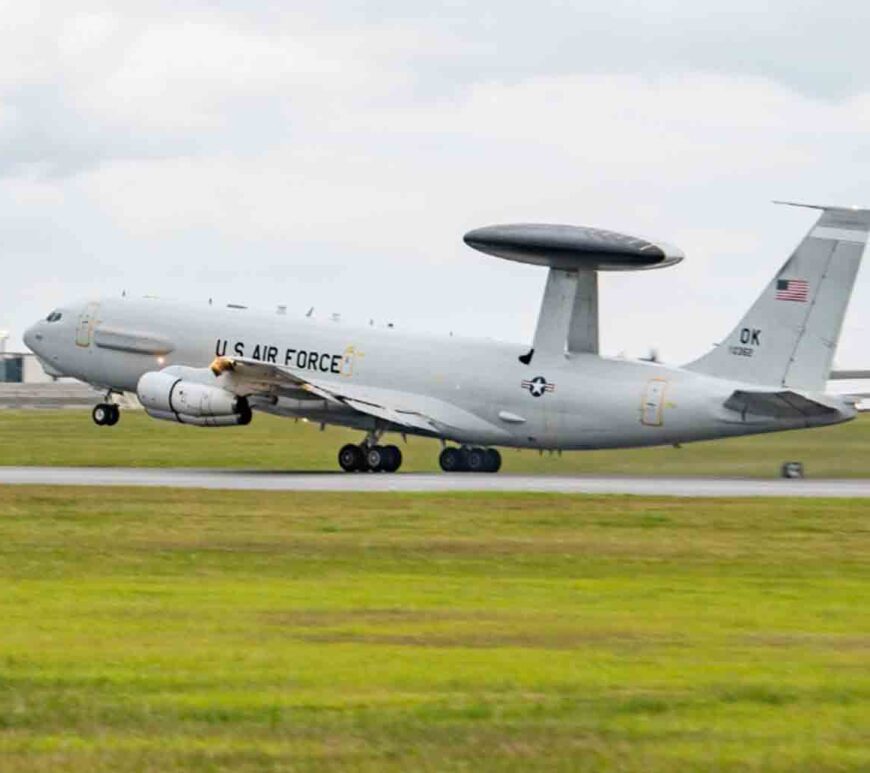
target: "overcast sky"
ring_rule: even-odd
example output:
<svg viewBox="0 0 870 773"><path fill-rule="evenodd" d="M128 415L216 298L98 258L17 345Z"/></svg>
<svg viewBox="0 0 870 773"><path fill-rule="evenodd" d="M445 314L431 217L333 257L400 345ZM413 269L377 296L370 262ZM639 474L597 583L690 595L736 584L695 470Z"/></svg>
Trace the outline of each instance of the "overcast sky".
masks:
<svg viewBox="0 0 870 773"><path fill-rule="evenodd" d="M606 276L602 284L602 344L605 352L642 355L653 345L672 363L691 359L727 333L813 222L812 212L771 206L771 198L870 206L870 4L863 2L707 2L588 0L584 2L259 2L0 2L0 328L10 328L17 348L23 327L65 300L122 293L241 303L268 309L286 303L291 313L341 314L348 322L393 321L401 328L473 334L518 341L530 341L546 271L473 253L460 240L468 228L503 222L555 222L599 226L673 242L688 254L683 264L666 270ZM843 365L870 366L870 269L860 273L837 359Z"/></svg>

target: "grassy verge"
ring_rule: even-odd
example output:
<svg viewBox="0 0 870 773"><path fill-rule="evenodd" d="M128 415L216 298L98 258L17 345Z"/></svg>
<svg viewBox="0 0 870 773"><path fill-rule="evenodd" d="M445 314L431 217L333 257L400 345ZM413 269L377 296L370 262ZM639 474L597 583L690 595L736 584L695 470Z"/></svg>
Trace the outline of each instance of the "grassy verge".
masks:
<svg viewBox="0 0 870 773"><path fill-rule="evenodd" d="M210 429L186 427L150 419L142 413L126 412L116 428L96 428L85 411L0 411L0 465L69 465L183 467L214 467L283 470L337 470L336 453L342 444L361 440L361 433L332 428L320 431L318 426L259 414L249 427ZM561 457L541 456L535 451L504 450L504 472L553 474L714 475L776 477L783 460L803 460L808 474L815 477L870 477L870 416L863 416L853 422L833 427L692 444L679 449L661 448L564 453ZM436 471L440 446L437 442L411 437L406 445L398 438L390 438L402 445L405 461L402 471Z"/></svg>
<svg viewBox="0 0 870 773"><path fill-rule="evenodd" d="M0 487L0 766L4 771L233 770L556 770L671 771L676 770L857 771L870 769L870 608L867 603L870 501L683 500L545 495L352 495Z"/></svg>

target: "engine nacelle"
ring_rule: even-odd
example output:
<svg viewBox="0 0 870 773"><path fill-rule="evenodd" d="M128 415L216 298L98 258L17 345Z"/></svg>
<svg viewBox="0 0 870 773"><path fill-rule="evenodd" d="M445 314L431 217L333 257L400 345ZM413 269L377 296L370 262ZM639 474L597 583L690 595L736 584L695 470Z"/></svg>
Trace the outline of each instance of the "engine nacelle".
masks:
<svg viewBox="0 0 870 773"><path fill-rule="evenodd" d="M251 418L251 410L245 397L238 396L220 387L190 381L164 371L154 371L143 374L137 385L137 394L146 412L154 418L201 426L228 426L249 424Z"/></svg>

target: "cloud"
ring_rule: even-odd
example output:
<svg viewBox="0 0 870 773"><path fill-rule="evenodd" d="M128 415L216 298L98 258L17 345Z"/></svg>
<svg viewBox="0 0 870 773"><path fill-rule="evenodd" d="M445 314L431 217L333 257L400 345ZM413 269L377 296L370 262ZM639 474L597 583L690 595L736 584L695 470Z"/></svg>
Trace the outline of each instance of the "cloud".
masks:
<svg viewBox="0 0 870 773"><path fill-rule="evenodd" d="M357 15L370 23L393 18L413 22L425 30L449 29L465 42L461 50L436 64L421 62L421 70L433 85L449 88L457 82L488 80L515 82L529 78L576 73L613 74L644 73L652 77L690 72L768 78L808 95L832 100L868 90L870 74L865 66L866 37L870 8L859 0L846 0L835 5L818 0L795 3L791 0L771 0L767 2L702 0L690 3L668 0L640 3L635 0L587 0L582 3L542 0L534 5L488 0L476 2L472 13L452 0L434 0L425 4L388 0L375 0L359 7Z"/></svg>
<svg viewBox="0 0 870 773"><path fill-rule="evenodd" d="M110 159L152 159L264 146L294 135L300 124L338 125L361 105L392 106L399 121L407 108L464 101L476 92L494 100L493 83L505 90L549 81L557 86L578 76L644 78L653 84L685 76L768 83L815 98L840 101L868 90L861 20L870 21L870 9L861 3L847 4L849 25L816 4L768 3L637 3L596 0L577 6L546 2L537 4L531 18L527 6L483 2L471 13L451 2L424 4L385 2L366 3L365 11L328 4L289 3L278 10L235 2L188 2L168 3L0 4L7 23L0 32L0 115L15 113L15 123L4 122L0 154L0 175L36 163L44 174L72 174ZM612 106L631 118L643 106L639 119L649 121L656 110L641 96L641 106L626 101ZM722 114L701 94L702 107L687 119L698 123L712 107L711 119ZM536 85L539 93L553 104L571 104L570 94L547 94Z"/></svg>
<svg viewBox="0 0 870 773"><path fill-rule="evenodd" d="M379 239L377 235L403 233L410 246L436 217L454 223L517 214L574 219L581 208L598 217L628 220L627 227L655 227L664 195L696 195L698 188L750 186L760 179L823 179L826 169L839 172L870 148L863 138L870 129L869 99L860 97L833 104L813 100L766 81L690 75L651 81L641 76L573 76L530 80L517 84L483 83L467 91L462 99L398 105L360 102L351 109L315 94L301 100L305 109L290 139L278 139L270 146L174 159L113 162L81 178L79 190L135 236L187 228L211 228L233 239L255 231L280 239L325 239L344 244L346 235L332 227L342 221L353 238ZM639 211L627 216L620 204L629 194ZM846 191L860 184L860 177L850 168Z"/></svg>
<svg viewBox="0 0 870 773"><path fill-rule="evenodd" d="M7 274L0 294L7 324L18 329L62 298L127 290L193 297L228 294L254 305L313 305L357 319L389 317L408 326L526 340L534 323L544 272L471 253L460 241L463 230L492 222L531 221L587 223L673 241L688 251L688 261L673 270L607 277L603 283L604 344L608 350L641 353L655 344L671 359L688 359L724 334L809 224L806 213L768 209L766 199L780 197L868 203L870 86L861 67L863 5L851 5L851 23L835 29L830 11L818 6L593 2L576 8L544 3L534 7L484 2L471 13L453 4L367 3L363 11L336 4L264 6L188 3L1 5L14 23L0 31L0 224ZM862 325L860 292L847 325Z"/></svg>
<svg viewBox="0 0 870 773"><path fill-rule="evenodd" d="M303 15L283 15L277 27L258 25L256 16L242 20L204 5L194 12L139 16L113 6L76 14L60 8L55 15L30 11L0 33L0 174L16 174L23 166L43 174L64 176L97 166L105 161L177 158L231 148L235 154L288 138L306 112L319 103L351 106L361 97L371 101L401 94L407 77L395 61L408 54L411 37L406 30L387 25L372 29L321 28Z"/></svg>

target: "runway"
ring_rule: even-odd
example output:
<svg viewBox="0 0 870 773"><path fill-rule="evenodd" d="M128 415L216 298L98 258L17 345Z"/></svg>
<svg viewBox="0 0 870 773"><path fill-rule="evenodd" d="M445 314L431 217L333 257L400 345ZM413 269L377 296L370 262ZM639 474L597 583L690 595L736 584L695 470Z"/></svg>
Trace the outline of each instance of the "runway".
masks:
<svg viewBox="0 0 870 773"><path fill-rule="evenodd" d="M500 492L533 492L650 495L686 497L870 497L870 479L815 479L796 480L766 479L611 477L591 476L541 476L498 474L359 474L272 471L138 468L48 467L0 467L0 484L161 487L197 489L284 491L387 492L446 492L469 491Z"/></svg>

